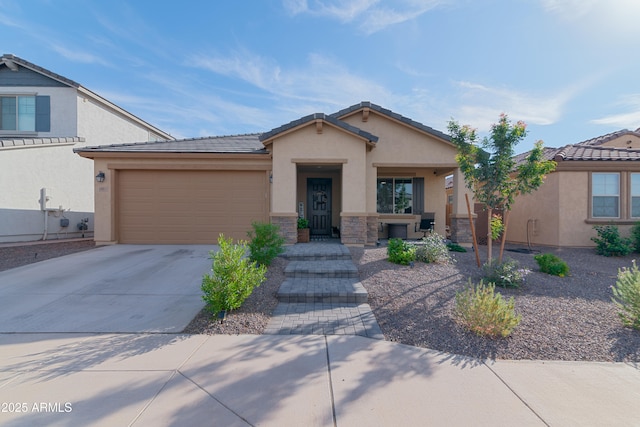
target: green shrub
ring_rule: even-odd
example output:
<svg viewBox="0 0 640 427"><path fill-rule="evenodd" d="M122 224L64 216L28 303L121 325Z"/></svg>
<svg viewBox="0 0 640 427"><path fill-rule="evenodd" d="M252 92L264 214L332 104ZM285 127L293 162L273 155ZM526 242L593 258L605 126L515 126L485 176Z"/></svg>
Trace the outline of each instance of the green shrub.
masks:
<svg viewBox="0 0 640 427"><path fill-rule="evenodd" d="M590 238L596 243L596 251L599 255L608 256L623 256L627 255L633 251L631 239L627 238L622 238L619 233L618 227L614 225L608 225L604 226L593 226L599 236Z"/></svg>
<svg viewBox="0 0 640 427"><path fill-rule="evenodd" d="M416 250L415 246L410 244L403 240L399 238L393 238L388 241L387 251L389 262L403 265L407 265L416 259Z"/></svg>
<svg viewBox="0 0 640 427"><path fill-rule="evenodd" d="M631 228L630 237L632 245L635 251L636 252L640 252L640 222L636 222Z"/></svg>
<svg viewBox="0 0 640 427"><path fill-rule="evenodd" d="M618 313L624 325L640 330L640 272L634 260L631 269L624 268L619 270L616 283L612 288L613 294L613 301L620 311Z"/></svg>
<svg viewBox="0 0 640 427"><path fill-rule="evenodd" d="M538 254L534 256L534 258L540 268L541 271L548 274L557 276L561 277L565 277L569 272L569 268L566 262L560 258L553 254L549 253L543 254Z"/></svg>
<svg viewBox="0 0 640 427"><path fill-rule="evenodd" d="M519 287L524 283L526 275L530 272L527 268L520 268L518 261L508 259L501 263L495 261L491 263L486 263L482 266L486 281L501 287L511 287L515 288Z"/></svg>
<svg viewBox="0 0 640 427"><path fill-rule="evenodd" d="M218 239L219 252L211 252L213 260L211 274L205 274L203 278L201 288L204 294L202 297L208 308L214 315L224 310L228 311L239 307L251 294L255 288L265 281L266 266L257 263L246 258L247 247L246 242L242 241L234 245L231 239L226 239L221 234Z"/></svg>
<svg viewBox="0 0 640 427"><path fill-rule="evenodd" d="M416 246L416 260L427 263L439 263L446 264L452 262L453 260L445 243L443 237L433 231L422 239L422 244Z"/></svg>
<svg viewBox="0 0 640 427"><path fill-rule="evenodd" d="M458 252L463 253L467 252L467 249L460 245L455 243L448 243L447 246L448 250L452 252Z"/></svg>
<svg viewBox="0 0 640 427"><path fill-rule="evenodd" d="M250 252L250 259L257 262L262 265L268 266L276 257L284 251L283 247L285 240L279 233L279 226L268 223L253 222L252 225L253 230L247 233L250 240L248 245Z"/></svg>
<svg viewBox="0 0 640 427"><path fill-rule="evenodd" d="M515 305L513 297L506 301L502 297L501 293L495 293L495 285L491 283L484 285L483 280L475 287L470 280L468 285L463 292L457 292L455 298L455 314L459 322L465 327L471 331L479 335L483 335L507 337L511 334L513 330L521 321L521 316L516 314L514 309Z"/></svg>
<svg viewBox="0 0 640 427"><path fill-rule="evenodd" d="M300 217L299 217L297 221L297 228L300 229L304 229L309 228L309 223L308 219Z"/></svg>

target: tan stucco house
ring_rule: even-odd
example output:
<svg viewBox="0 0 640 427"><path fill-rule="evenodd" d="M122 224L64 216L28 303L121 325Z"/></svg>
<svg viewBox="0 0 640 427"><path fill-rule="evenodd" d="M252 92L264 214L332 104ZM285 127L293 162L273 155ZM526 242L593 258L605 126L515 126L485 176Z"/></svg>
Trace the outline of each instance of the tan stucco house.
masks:
<svg viewBox="0 0 640 427"><path fill-rule="evenodd" d="M93 159L95 176L104 175L104 182L95 182L96 229L94 238L100 243L215 243L220 233L238 239L246 239L253 220L278 224L288 243L295 243L297 218L301 215L310 220L312 236L339 236L343 243L351 245L370 245L389 235L410 238L422 237L421 218L431 215L435 218L435 230L444 236L446 210L445 177L454 174L455 199L452 216L452 239L469 242L469 224L466 215L457 215L463 205L464 183L459 174L455 159L456 149L446 134L369 102L362 102L333 114L312 114L278 127L266 133L169 141L85 147L74 150L82 157Z"/></svg>
<svg viewBox="0 0 640 427"><path fill-rule="evenodd" d="M594 225L616 224L623 236L628 235L630 227L640 220L640 129L633 131L625 129L560 148L545 148L545 159L557 161L556 171L547 176L543 185L535 193L517 198L509 222L508 241L558 247L582 247L595 246L590 237L596 236ZM524 159L525 153L519 156Z"/></svg>

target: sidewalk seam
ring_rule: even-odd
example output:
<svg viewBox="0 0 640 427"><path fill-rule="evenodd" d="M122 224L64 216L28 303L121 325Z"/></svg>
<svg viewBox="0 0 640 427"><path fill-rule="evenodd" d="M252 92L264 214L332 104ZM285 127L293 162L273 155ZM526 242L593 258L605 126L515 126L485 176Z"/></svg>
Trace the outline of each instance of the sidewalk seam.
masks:
<svg viewBox="0 0 640 427"><path fill-rule="evenodd" d="M540 415L508 384L501 378L499 374L492 369L486 362L486 360L481 361L499 380L501 382L530 410L545 426L550 427L550 426Z"/></svg>
<svg viewBox="0 0 640 427"><path fill-rule="evenodd" d="M333 422L334 427L337 427L337 421L335 403L333 385L332 381L331 366L328 340L326 335L324 335L327 363L327 367L329 383L330 398L331 402Z"/></svg>

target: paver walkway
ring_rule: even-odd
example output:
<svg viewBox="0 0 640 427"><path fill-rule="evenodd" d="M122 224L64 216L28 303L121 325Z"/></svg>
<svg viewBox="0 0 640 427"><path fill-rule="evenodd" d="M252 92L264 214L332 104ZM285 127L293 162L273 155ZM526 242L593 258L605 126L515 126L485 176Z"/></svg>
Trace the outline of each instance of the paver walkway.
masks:
<svg viewBox="0 0 640 427"><path fill-rule="evenodd" d="M294 334L321 335L358 335L378 339L385 339L368 303L368 293L360 282L357 268L353 262L349 251L344 245L332 242L314 242L287 247L283 256L290 260L285 270L286 280L281 284L278 294L279 302L264 333L285 335Z"/></svg>

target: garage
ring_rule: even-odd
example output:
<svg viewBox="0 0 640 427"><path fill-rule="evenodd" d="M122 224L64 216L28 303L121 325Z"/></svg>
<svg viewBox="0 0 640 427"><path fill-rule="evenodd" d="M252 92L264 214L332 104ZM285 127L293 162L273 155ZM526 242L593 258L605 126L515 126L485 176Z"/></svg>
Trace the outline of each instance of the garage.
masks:
<svg viewBox="0 0 640 427"><path fill-rule="evenodd" d="M117 178L117 200L116 217L117 239L120 243L151 244L214 244L221 233L234 239L245 239L253 221L267 222L269 218L268 193L268 173L263 170L119 170Z"/></svg>

